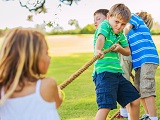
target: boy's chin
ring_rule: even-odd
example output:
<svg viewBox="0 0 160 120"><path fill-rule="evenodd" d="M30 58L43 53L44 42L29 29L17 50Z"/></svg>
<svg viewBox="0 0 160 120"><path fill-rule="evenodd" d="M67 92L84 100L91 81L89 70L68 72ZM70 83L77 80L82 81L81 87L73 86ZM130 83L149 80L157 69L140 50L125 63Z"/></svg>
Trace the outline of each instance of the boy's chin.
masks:
<svg viewBox="0 0 160 120"><path fill-rule="evenodd" d="M119 34L120 31L114 31L115 34Z"/></svg>

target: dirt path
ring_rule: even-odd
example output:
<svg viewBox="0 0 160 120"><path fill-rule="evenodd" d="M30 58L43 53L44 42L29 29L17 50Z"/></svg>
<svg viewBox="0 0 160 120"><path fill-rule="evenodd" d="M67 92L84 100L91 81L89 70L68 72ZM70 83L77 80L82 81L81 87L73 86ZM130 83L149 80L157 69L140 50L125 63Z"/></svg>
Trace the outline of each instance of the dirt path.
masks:
<svg viewBox="0 0 160 120"><path fill-rule="evenodd" d="M58 56L70 55L71 54L76 53L93 52L93 35L90 35L86 37L85 36L71 35L67 35L63 36L48 36L47 39L49 44L50 50L51 55Z"/></svg>
<svg viewBox="0 0 160 120"><path fill-rule="evenodd" d="M88 36L82 35L66 35L60 36L56 35L58 36L47 36L46 38L48 42L49 48L50 46L50 51L51 55L56 56L60 56L69 55L75 53L80 53L89 52L93 53L93 35L86 35ZM158 36L153 36L153 39L158 49L160 50L160 35ZM0 44L2 43L2 39L4 38L0 38Z"/></svg>
<svg viewBox="0 0 160 120"><path fill-rule="evenodd" d="M91 52L93 53L93 35L86 36L76 35L65 35L63 36L47 36L47 38L50 48L51 55L56 56L60 56L69 55L74 53L78 53ZM160 50L160 36L153 36L153 39L158 49Z"/></svg>

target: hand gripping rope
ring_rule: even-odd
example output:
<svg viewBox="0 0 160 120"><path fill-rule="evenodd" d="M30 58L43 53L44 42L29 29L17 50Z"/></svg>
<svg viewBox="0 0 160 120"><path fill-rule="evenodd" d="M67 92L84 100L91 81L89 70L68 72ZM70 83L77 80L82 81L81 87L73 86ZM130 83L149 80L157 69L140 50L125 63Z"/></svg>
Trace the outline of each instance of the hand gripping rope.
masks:
<svg viewBox="0 0 160 120"><path fill-rule="evenodd" d="M74 73L67 79L59 85L60 89L62 90L63 89L68 85L74 80L88 68L98 59L100 58L101 54L97 54L99 55L94 56L91 60L86 63L78 70ZM113 50L116 46L114 45L112 46L106 50L103 51L104 55L105 54ZM111 118L110 120L113 120L115 117L120 111L118 110ZM133 75L131 74L132 79L133 79Z"/></svg>
<svg viewBox="0 0 160 120"><path fill-rule="evenodd" d="M85 64L78 70L74 73L67 79L59 85L60 89L62 89L66 87L68 85L74 80L88 68L98 59L100 58L101 54L99 54L95 56L89 61ZM116 46L114 45L112 46L106 50L103 51L104 55L105 54L113 50Z"/></svg>

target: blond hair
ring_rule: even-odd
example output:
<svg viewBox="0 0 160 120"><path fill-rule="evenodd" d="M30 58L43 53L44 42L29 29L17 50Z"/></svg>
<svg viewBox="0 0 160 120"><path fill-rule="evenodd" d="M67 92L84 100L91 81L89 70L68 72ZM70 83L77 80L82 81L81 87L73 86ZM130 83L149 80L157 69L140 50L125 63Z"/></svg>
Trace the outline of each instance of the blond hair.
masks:
<svg viewBox="0 0 160 120"><path fill-rule="evenodd" d="M35 29L29 28L24 28L18 27L20 28L15 28L10 30L6 35L4 39L4 42L1 49L0 54L0 91L5 85L6 93L2 98L1 97L0 104L1 104L14 92L18 84L19 86L20 84L22 90L24 86L24 82L23 79L26 78L28 79L26 80L32 80L29 82L33 82L40 78L42 78L40 71L39 73L38 62L39 58L43 44L46 43L44 34L41 32Z"/></svg>
<svg viewBox="0 0 160 120"><path fill-rule="evenodd" d="M131 16L131 12L129 8L123 4L121 3L117 4L116 4L111 7L109 11L109 15L112 16L114 16L127 22L130 20Z"/></svg>
<svg viewBox="0 0 160 120"><path fill-rule="evenodd" d="M141 17L149 29L151 29L153 25L153 19L151 15L151 14L148 13L144 11L143 11L136 13L136 14Z"/></svg>

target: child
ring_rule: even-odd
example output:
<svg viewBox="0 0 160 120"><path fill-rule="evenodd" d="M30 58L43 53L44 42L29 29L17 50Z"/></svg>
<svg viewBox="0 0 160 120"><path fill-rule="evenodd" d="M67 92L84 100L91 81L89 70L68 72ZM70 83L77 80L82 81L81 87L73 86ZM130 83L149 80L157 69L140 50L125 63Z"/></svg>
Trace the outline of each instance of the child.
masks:
<svg viewBox="0 0 160 120"><path fill-rule="evenodd" d="M94 25L96 28L97 29L99 24L104 20L107 19L107 13L110 11L107 9L99 9L94 12L94 17L93 15L94 19Z"/></svg>
<svg viewBox="0 0 160 120"><path fill-rule="evenodd" d="M9 31L5 37L4 42L1 49L0 56L0 91L1 95L0 104L0 119L3 120L49 120L53 119L56 120L60 120L57 110L62 102L62 96L58 89L57 84L55 80L51 78L48 78L41 76L46 74L48 67L50 63L50 58L48 54L48 47L46 42L45 37L42 33L34 29L28 28L22 28L18 27L20 28L15 28Z"/></svg>
<svg viewBox="0 0 160 120"><path fill-rule="evenodd" d="M94 36L94 45L96 42L96 35L97 29L99 25L103 20L107 19L107 13L110 11L107 9L99 9L95 11L93 15L94 19L94 25L96 29Z"/></svg>
<svg viewBox="0 0 160 120"><path fill-rule="evenodd" d="M94 51L95 55L100 54L101 54L101 59L97 60L94 65L93 78L96 88L97 101L98 107L98 111L96 115L95 120L106 120L109 111L116 108L116 101L123 107L127 105L129 102L131 105L130 109L131 111L130 116L131 120L139 120L139 102L140 104L139 97L140 97L138 92L131 82L127 81L122 75L122 70L118 56L118 52L122 54L127 56L130 55L130 51L128 43L125 36L123 32L123 30L125 26L129 20L131 16L131 13L127 6L123 4L116 4L111 7L107 16L107 20L102 21L98 27L98 28L95 33L94 47ZM115 44L116 48L112 51L104 55L102 51L109 48L110 47Z"/></svg>
<svg viewBox="0 0 160 120"><path fill-rule="evenodd" d="M130 77L129 79L132 69L132 67L131 56L126 56L120 55L121 59L120 60L121 65L124 71L124 72L123 76L128 80L130 80ZM140 19L144 19L143 20L149 29L151 29L153 24L153 20L152 16L148 13L144 11L143 11L136 13L136 14L142 18ZM121 117L121 118L126 115L127 115L127 113L125 109L126 108L120 108L120 115L118 117L122 116ZM146 116L147 118L147 115Z"/></svg>
<svg viewBox="0 0 160 120"><path fill-rule="evenodd" d="M155 45L152 39L151 35L150 30L153 24L153 21L151 15L146 12L139 12L141 13L133 14L129 22L125 28L125 32L127 35L127 36L130 46L132 53L132 59L133 67L135 71L135 77L134 84L138 91L140 92L142 104L144 108L147 115L145 115L142 119L146 120L144 119L158 120L157 113L156 115L156 111L155 96L156 98L155 89L155 75L157 68L159 64L159 58L157 50ZM146 25L145 23L147 23L147 27Z"/></svg>

